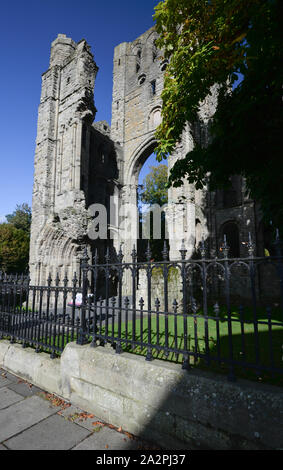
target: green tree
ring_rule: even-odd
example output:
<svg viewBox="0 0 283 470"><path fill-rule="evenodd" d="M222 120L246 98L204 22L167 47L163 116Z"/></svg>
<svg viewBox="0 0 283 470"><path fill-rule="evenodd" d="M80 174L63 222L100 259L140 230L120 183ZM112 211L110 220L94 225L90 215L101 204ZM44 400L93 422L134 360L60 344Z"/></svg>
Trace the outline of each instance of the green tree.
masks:
<svg viewBox="0 0 283 470"><path fill-rule="evenodd" d="M168 177L168 170L167 165L161 164L157 166L150 166L151 171L147 174L143 181L142 187L140 190L139 197L142 203L151 205L155 204L159 204L161 206L167 203L168 198L167 193L167 189L166 185Z"/></svg>
<svg viewBox="0 0 283 470"><path fill-rule="evenodd" d="M32 216L31 209L27 203L24 203L20 205L16 205L16 207L15 211L11 214L6 215L6 219L8 223L13 225L16 229L21 229L27 232L30 232L31 218Z"/></svg>
<svg viewBox="0 0 283 470"><path fill-rule="evenodd" d="M150 166L150 171L143 180L143 184L139 189L138 198L138 202L140 214L140 232L142 229L142 221L150 207L156 204L161 207L167 204L168 198L167 182L168 178L168 170L167 165L161 164L156 166ZM165 233L165 214L163 210L161 214L161 239L154 239L153 234L153 217L150 213L151 220L150 235L150 247L153 259L157 261L162 259L162 251L164 243ZM142 239L138 240L138 257L140 261L146 260L147 241ZM144 205L149 206L149 207L145 207Z"/></svg>
<svg viewBox="0 0 283 470"><path fill-rule="evenodd" d="M196 140L194 150L188 153L184 159L176 162L169 175L169 184L180 186L184 177L201 189L206 182L209 173L210 189L228 187L230 175L237 174L245 177L250 196L259 202L266 218L283 227L283 164L281 148L282 144L282 89L283 77L282 20L283 2L279 0L166 0L157 4L155 16L157 32L161 35L157 45L164 50L164 55L169 61L164 80L162 120L156 134L158 140L157 157L159 161L173 150L186 124L204 126L199 117L200 105L211 92L213 85L218 85L218 103L214 117L209 127L209 140L204 147Z"/></svg>
<svg viewBox="0 0 283 470"><path fill-rule="evenodd" d="M18 229L11 224L7 223L2 223L0 226L0 269L7 273L22 273L26 271L28 267L29 253L29 234L24 230Z"/></svg>

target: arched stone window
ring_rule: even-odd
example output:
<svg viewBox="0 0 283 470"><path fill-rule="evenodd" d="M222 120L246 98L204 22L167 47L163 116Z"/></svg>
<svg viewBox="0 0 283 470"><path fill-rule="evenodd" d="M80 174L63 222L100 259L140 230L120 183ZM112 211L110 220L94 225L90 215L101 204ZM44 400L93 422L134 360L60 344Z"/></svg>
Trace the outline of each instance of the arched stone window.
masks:
<svg viewBox="0 0 283 470"><path fill-rule="evenodd" d="M155 107L157 108L152 109L149 115L149 119L148 117L149 122L148 126L149 130L151 130L156 129L156 128L161 122L161 108L159 107Z"/></svg>
<svg viewBox="0 0 283 470"><path fill-rule="evenodd" d="M229 257L235 258L240 257L240 244L239 229L237 223L233 221L230 221L223 224L220 231L220 238L219 243L220 247L223 243L224 237L225 234L227 244L229 247Z"/></svg>
<svg viewBox="0 0 283 470"><path fill-rule="evenodd" d="M165 60L161 61L160 65L160 69L162 72L166 70L168 63L169 63L167 59L163 59Z"/></svg>
<svg viewBox="0 0 283 470"><path fill-rule="evenodd" d="M153 62L155 61L158 55L158 50L156 44L156 38L153 42L152 49L152 58Z"/></svg>
<svg viewBox="0 0 283 470"><path fill-rule="evenodd" d="M141 49L139 49L137 50L136 59L136 72L137 74L140 70L141 66Z"/></svg>

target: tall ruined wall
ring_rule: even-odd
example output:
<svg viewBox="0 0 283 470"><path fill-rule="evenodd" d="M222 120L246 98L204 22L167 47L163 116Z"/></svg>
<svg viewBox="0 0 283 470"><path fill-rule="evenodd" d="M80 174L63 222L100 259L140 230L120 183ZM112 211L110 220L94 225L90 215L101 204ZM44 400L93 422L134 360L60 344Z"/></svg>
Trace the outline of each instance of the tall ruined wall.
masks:
<svg viewBox="0 0 283 470"><path fill-rule="evenodd" d="M30 262L31 281L39 284L45 282L49 273L54 274L60 266L65 271L75 271L78 267L78 259L76 255L79 247L77 242L84 237L86 229L86 219L85 196L82 190L81 172L82 168L82 160L87 158L86 151L82 147L81 142L84 123L91 124L95 116L95 109L93 101L93 90L97 68L87 42L83 40L76 44L72 39L60 34L52 44L49 69L42 75L42 89L38 114L38 124L35 157L34 184L33 193Z"/></svg>
<svg viewBox="0 0 283 470"><path fill-rule="evenodd" d="M122 191L124 203L135 203L139 171L146 160L153 151L156 144L154 133L161 120L162 92L167 61L162 57L162 52L156 48L155 42L158 36L153 27L131 43L122 43L115 48L114 57L113 84L112 115L111 135L112 139L119 142L123 149L123 166L121 170ZM205 212L205 193L201 191L196 192L194 186L185 181L182 188L170 188L168 192L168 208L166 214L170 243L170 258L175 259L180 257L179 251L181 244L181 240L184 239L188 250L188 256L192 254L194 250L197 236L196 229L196 214L201 223L201 229L197 232L206 235L207 231L207 222ZM177 159L184 158L187 152L192 149L194 144L191 130L188 125L175 151L168 159L168 172ZM136 242L134 238L125 242L126 255L129 256L132 246ZM202 113L213 112L213 102L206 102L203 106ZM124 236L123 231L119 235Z"/></svg>
<svg viewBox="0 0 283 470"><path fill-rule="evenodd" d="M72 39L60 34L52 44L49 69L42 75L42 89L38 115L38 123L35 158L34 185L33 193L30 262L31 282L44 285L49 274L54 278L58 270L61 280L66 273L71 280L75 270L78 274L82 248L90 242L87 237L88 225L91 218L87 210L89 205L98 199L100 192L105 192L106 183L110 173L114 178L115 151L109 137L109 131L103 134L103 128L95 129L92 124L96 112L93 95L95 77L98 70L89 47L84 39L76 44ZM105 160L103 165L106 171L101 170L101 154ZM109 165L109 155L112 155L113 165Z"/></svg>
<svg viewBox="0 0 283 470"><path fill-rule="evenodd" d="M135 204L139 172L144 162L153 151L156 144L154 133L161 120L161 116L163 80L166 64L161 51L157 49L155 43L158 34L153 27L130 43L122 43L115 48L114 55L112 113L111 138L120 144L123 150L123 161L120 171L120 177L122 185L122 200L125 204L130 203ZM226 191L210 192L209 185L202 190L196 188L186 180L181 188L168 188L168 206L166 217L168 225L170 248L170 259L176 259L180 257L181 240L184 239L188 258L199 248L202 239L206 240L206 245L212 255L218 255L225 234L231 246L230 256L245 256L249 232L259 247L260 231L259 227L261 218L260 214L254 203L246 192L245 183L242 178L235 176L231 178L232 187ZM205 146L209 143L209 124L215 112L217 104L217 86L213 86L210 94L201 104L199 114L199 125L187 125L174 151L168 158L168 172L177 160L182 159L193 148L196 141ZM124 248L129 259L132 246L136 241L134 236L125 240ZM123 229L120 233L121 238L125 237Z"/></svg>

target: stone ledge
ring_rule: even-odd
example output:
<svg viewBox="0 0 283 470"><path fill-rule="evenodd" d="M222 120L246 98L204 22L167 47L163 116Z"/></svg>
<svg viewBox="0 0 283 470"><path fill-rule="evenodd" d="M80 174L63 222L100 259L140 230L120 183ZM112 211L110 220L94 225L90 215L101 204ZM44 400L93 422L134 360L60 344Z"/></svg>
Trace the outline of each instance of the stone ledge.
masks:
<svg viewBox="0 0 283 470"><path fill-rule="evenodd" d="M58 395L83 409L92 412L100 418L129 432L154 441L164 448L171 449L187 449L202 448L225 449L278 449L283 447L283 422L282 393L279 388L240 380L236 383L229 383L225 377L197 371L183 371L179 365L156 360L149 363L142 357L127 353L118 355L110 348L83 346L72 343L67 345L60 359L50 359L49 355L44 353L36 354L32 348L23 349L20 345L0 340L0 366L9 371L47 391Z"/></svg>
<svg viewBox="0 0 283 470"><path fill-rule="evenodd" d="M46 391L60 395L62 390L60 367L60 359L51 359L47 353L35 353L35 350L31 348L24 348L19 344L11 344L7 341L1 339L0 344L0 367L2 367L6 370L31 383Z"/></svg>

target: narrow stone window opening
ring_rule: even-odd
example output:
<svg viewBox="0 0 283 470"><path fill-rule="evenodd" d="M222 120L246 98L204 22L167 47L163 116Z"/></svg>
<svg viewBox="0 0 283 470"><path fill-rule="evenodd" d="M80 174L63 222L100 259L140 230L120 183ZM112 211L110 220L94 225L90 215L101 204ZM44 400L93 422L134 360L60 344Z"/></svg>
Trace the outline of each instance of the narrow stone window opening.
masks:
<svg viewBox="0 0 283 470"><path fill-rule="evenodd" d="M86 126L87 125L83 124L82 129L82 145L85 149L86 145L86 135L87 131Z"/></svg>
<svg viewBox="0 0 283 470"><path fill-rule="evenodd" d="M141 67L141 50L139 50L137 51L136 66L136 73L138 73Z"/></svg>
<svg viewBox="0 0 283 470"><path fill-rule="evenodd" d="M155 95L156 93L156 80L152 80L154 81L151 81L151 87L152 95Z"/></svg>
<svg viewBox="0 0 283 470"><path fill-rule="evenodd" d="M156 40L154 40L153 45L152 54L152 58L153 62L156 60L158 53L157 54Z"/></svg>

